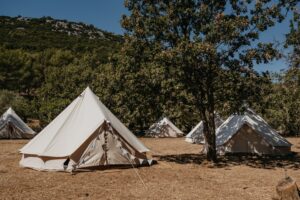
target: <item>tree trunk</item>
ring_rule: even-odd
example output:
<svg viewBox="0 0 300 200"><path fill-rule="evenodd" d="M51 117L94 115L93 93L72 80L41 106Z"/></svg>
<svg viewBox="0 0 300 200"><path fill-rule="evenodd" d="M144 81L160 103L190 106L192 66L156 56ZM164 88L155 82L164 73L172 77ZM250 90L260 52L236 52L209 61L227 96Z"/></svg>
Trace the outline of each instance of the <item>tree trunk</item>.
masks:
<svg viewBox="0 0 300 200"><path fill-rule="evenodd" d="M203 130L205 138L206 151L207 155L207 159L208 161L217 162L216 147L216 138L215 131L214 116L214 112L208 112L208 117L207 114L203 120Z"/></svg>
<svg viewBox="0 0 300 200"><path fill-rule="evenodd" d="M206 141L207 159L208 161L217 162L216 147L215 123L214 117L214 108L215 104L214 99L214 94L213 77L213 73L211 68L210 68L209 69L208 76L206 82L207 91L206 92L207 99L207 103L206 107L203 112L204 116L203 123L204 121L204 133ZM209 64L210 67L212 66L213 65Z"/></svg>

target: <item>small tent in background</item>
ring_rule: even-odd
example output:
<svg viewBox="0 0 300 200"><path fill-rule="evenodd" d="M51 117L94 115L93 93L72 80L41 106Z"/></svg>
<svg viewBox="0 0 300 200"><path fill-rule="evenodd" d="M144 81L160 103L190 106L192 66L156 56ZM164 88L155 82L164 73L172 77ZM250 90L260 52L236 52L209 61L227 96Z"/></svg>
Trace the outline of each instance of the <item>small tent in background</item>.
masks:
<svg viewBox="0 0 300 200"><path fill-rule="evenodd" d="M248 109L245 113L241 115L235 114L230 116L216 131L216 141L217 151L219 154L232 153L251 153L260 154L279 155L286 154L290 153L291 147L291 143L290 143L272 128L270 126L263 118L258 115L252 110Z"/></svg>
<svg viewBox="0 0 300 200"><path fill-rule="evenodd" d="M186 135L185 140L187 142L197 144L203 144L205 143L205 139L203 131L203 121L201 121ZM215 116L215 127L218 128L223 122L223 121L219 115L219 114L216 113Z"/></svg>
<svg viewBox="0 0 300 200"><path fill-rule="evenodd" d="M146 132L145 136L148 137L161 137L159 138L166 137L179 137L183 136L183 132L179 129L166 117L164 117L159 121L151 126L150 127Z"/></svg>
<svg viewBox="0 0 300 200"><path fill-rule="evenodd" d="M80 96L78 97L43 130L36 137L23 147L20 151L23 155L19 165L39 170L70 171L83 168L99 167L122 166L126 165L131 166L138 166L146 164L151 164L151 160L147 160L146 153L149 150L120 122L89 88L86 88Z"/></svg>
<svg viewBox="0 0 300 200"><path fill-rule="evenodd" d="M15 112L12 108L10 108L1 116L0 121L0 139L29 139L33 137L34 137L35 133Z"/></svg>

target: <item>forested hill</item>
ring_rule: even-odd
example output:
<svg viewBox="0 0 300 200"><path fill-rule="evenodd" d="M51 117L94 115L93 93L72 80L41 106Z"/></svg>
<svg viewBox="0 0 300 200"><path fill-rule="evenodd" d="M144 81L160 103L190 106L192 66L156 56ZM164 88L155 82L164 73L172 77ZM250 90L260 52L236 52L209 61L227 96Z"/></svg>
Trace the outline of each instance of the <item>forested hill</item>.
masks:
<svg viewBox="0 0 300 200"><path fill-rule="evenodd" d="M123 36L114 34L83 23L77 23L64 20L57 20L50 17L37 18L0 16L0 112L3 113L7 107L11 106L24 118L34 118L42 121L49 122L78 95L88 86L99 91L97 94L102 96L102 100L106 101L105 90L101 89L109 81L104 81L109 78L107 71L109 58L119 53L123 40Z"/></svg>
<svg viewBox="0 0 300 200"><path fill-rule="evenodd" d="M101 49L104 54L107 51L112 51L123 41L122 36L113 34L94 27L93 25L83 24L85 23L70 22L66 20L57 20L50 17L35 18L21 17L22 16L14 17L0 16L0 44L9 49L23 49L33 51L40 51L49 48L53 48L66 49L78 52L88 51L96 49Z"/></svg>

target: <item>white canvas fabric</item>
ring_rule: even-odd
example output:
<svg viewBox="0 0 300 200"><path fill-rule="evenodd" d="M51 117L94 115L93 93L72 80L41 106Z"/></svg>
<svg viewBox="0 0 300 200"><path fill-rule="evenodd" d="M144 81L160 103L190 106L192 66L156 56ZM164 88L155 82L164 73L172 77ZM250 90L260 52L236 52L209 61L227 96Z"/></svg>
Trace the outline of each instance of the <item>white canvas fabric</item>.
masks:
<svg viewBox="0 0 300 200"><path fill-rule="evenodd" d="M270 126L263 118L258 115L252 110L248 109L243 115L239 115L235 114L230 116L216 131L216 144L218 153L222 154L227 153L247 153L270 154L281 153L288 152L291 147L291 143L290 143L272 128Z"/></svg>
<svg viewBox="0 0 300 200"><path fill-rule="evenodd" d="M78 97L30 142L23 147L20 151L24 156L20 162L21 166L34 168L41 170L66 170L61 162L66 162L65 165L68 164L67 169L76 168L106 165L114 165L116 162L109 162L108 155L113 154L122 150L127 150L129 154L137 157L137 159L128 159L130 155L121 155L128 161L124 164L124 159L119 162L120 166L121 165L130 163L136 165L142 164L134 161L139 159L146 160L145 152L150 151L110 112L93 92L92 92L89 87L84 90L82 94ZM25 161L29 157L34 162ZM52 164L48 165L50 161Z"/></svg>
<svg viewBox="0 0 300 200"><path fill-rule="evenodd" d="M203 121L200 121L185 137L185 141L191 143L202 143L204 142L203 127Z"/></svg>
<svg viewBox="0 0 300 200"><path fill-rule="evenodd" d="M0 139L29 139L33 137L34 137L35 133L16 113L11 107L1 116L0 121Z"/></svg>
<svg viewBox="0 0 300 200"><path fill-rule="evenodd" d="M145 136L148 137L179 137L183 136L183 132L178 128L166 117L165 117L156 123L150 126L149 130L147 130Z"/></svg>
<svg viewBox="0 0 300 200"><path fill-rule="evenodd" d="M205 143L205 139L203 131L203 121L201 121L186 135L185 140L187 142L197 144L203 144ZM216 114L215 117L215 127L218 128L223 122L223 121L219 114Z"/></svg>

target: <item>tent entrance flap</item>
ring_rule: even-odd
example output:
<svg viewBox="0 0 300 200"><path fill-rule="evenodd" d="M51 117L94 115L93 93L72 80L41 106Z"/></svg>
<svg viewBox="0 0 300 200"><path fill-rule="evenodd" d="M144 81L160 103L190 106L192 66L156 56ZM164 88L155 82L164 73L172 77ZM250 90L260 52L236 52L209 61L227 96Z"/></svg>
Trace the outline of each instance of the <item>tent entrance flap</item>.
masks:
<svg viewBox="0 0 300 200"><path fill-rule="evenodd" d="M124 165L139 164L140 159L146 159L146 156L140 154L134 149L128 145L126 143L120 136L108 123L105 123L97 130L92 139L85 149L80 157L76 168L84 168L101 166Z"/></svg>

